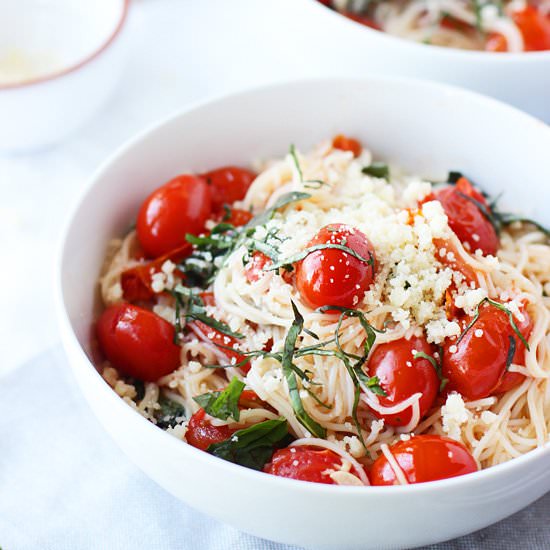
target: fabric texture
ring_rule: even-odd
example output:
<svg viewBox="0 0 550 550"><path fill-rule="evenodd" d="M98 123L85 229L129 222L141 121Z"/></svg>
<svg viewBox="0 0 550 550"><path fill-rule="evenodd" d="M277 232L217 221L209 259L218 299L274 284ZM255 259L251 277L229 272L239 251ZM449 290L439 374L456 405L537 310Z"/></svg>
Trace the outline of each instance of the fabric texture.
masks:
<svg viewBox="0 0 550 550"><path fill-rule="evenodd" d="M105 548L111 550L127 549L168 550L292 550L292 548L249 536L196 512L165 492L134 466L103 431L80 394L61 349L56 348L0 380L0 547L4 550L73 550ZM489 528L453 541L427 547L431 550L512 549L542 549L550 546L550 493L524 511Z"/></svg>

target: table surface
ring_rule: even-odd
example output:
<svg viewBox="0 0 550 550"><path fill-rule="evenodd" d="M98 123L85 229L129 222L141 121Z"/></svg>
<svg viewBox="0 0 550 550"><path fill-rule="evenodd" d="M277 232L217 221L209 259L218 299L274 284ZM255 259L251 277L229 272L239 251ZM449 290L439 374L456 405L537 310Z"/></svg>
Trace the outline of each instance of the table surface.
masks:
<svg viewBox="0 0 550 550"><path fill-rule="evenodd" d="M0 318L0 375L5 374L54 344L59 339L55 316L53 282L59 240L68 213L96 167L132 135L196 100L247 87L297 77L318 76L298 61L297 52L307 53L298 43L301 22L291 14L304 0L143 0L133 0L128 21L121 38L126 44L128 58L116 92L93 120L64 142L43 151L0 157L0 238L4 259L0 274L0 302L3 313ZM275 29L286 37L284 41L266 40L266 35L275 33Z"/></svg>

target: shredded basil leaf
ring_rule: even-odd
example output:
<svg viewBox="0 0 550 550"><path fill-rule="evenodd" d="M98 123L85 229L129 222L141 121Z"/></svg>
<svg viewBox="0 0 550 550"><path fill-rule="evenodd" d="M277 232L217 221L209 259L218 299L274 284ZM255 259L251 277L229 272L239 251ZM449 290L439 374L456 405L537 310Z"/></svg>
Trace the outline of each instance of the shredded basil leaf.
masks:
<svg viewBox="0 0 550 550"><path fill-rule="evenodd" d="M223 391L216 391L200 395L193 398L205 412L211 416L224 420L226 420L230 417L238 422L240 418L240 411L238 406L240 397L246 385L235 376Z"/></svg>
<svg viewBox="0 0 550 550"><path fill-rule="evenodd" d="M175 425L186 416L184 407L179 403L170 399L163 394L160 395L158 402L161 408L155 412L156 425L164 430L172 427Z"/></svg>
<svg viewBox="0 0 550 550"><path fill-rule="evenodd" d="M389 166L382 162L374 162L367 166L362 169L362 174L369 175L378 178L389 180L390 173Z"/></svg>
<svg viewBox="0 0 550 550"><path fill-rule="evenodd" d="M228 440L210 445L207 450L208 453L233 463L257 470L262 470L265 465L271 458L276 449L288 446L292 439L288 432L288 422L283 418L272 420L267 420L235 432Z"/></svg>
<svg viewBox="0 0 550 550"><path fill-rule="evenodd" d="M506 370L508 370L512 363L516 350L516 341L514 337L510 335L509 336L509 347L507 356L506 361Z"/></svg>
<svg viewBox="0 0 550 550"><path fill-rule="evenodd" d="M294 144L290 145L289 153L292 158L299 176L300 183L303 183L306 188L318 189L323 186L328 185L327 183L321 180L304 180L303 172L299 162Z"/></svg>
<svg viewBox="0 0 550 550"><path fill-rule="evenodd" d="M435 370L438 377L440 381L440 391L442 391L448 382L447 378L443 377L442 370L442 348L440 345L439 348L440 359L438 362L435 357L429 355L423 352L416 352L412 358L416 360L420 358L428 360Z"/></svg>

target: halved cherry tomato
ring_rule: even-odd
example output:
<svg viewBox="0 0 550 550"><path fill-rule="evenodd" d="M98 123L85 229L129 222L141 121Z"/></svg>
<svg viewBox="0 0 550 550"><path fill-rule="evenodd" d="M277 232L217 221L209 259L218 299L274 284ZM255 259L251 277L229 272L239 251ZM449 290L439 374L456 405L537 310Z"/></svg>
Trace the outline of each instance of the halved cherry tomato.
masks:
<svg viewBox="0 0 550 550"><path fill-rule="evenodd" d="M539 51L550 50L550 16L541 12L537 7L527 4L524 9L514 11L510 13L510 16L521 32L524 42L524 47L525 51ZM491 51L505 52L509 50L506 38L502 35L494 32L489 38L486 44L486 50Z"/></svg>
<svg viewBox="0 0 550 550"><path fill-rule="evenodd" d="M227 359L229 364L237 364L242 362L246 357L233 348L239 344L239 340L233 337L226 335L219 331L209 326L201 321L192 321L189 325L198 338L207 342L212 342ZM240 367L243 372L246 373L250 370L250 364L247 363Z"/></svg>
<svg viewBox="0 0 550 550"><path fill-rule="evenodd" d="M121 284L124 299L131 302L150 300L155 294L152 285L152 275L161 271L163 264L168 260L177 263L189 256L193 248L188 242L182 246L148 263L125 270L121 275Z"/></svg>
<svg viewBox="0 0 550 550"><path fill-rule="evenodd" d="M365 292L373 282L376 270L376 265L374 249L367 237L360 231L350 226L343 224L331 224L322 228L312 240L308 243L307 248L328 243L333 244L344 244L365 260L370 260L370 264L353 256L348 252L338 249L323 249L312 252L296 264L296 286L303 300L310 306L314 308L330 305L352 308L362 299Z"/></svg>
<svg viewBox="0 0 550 550"><path fill-rule="evenodd" d="M462 177L457 182L455 186L451 186L436 190L432 195L441 203L448 218L448 222L450 227L462 243L467 243L472 252L480 248L485 255L495 255L498 249L499 241L495 229L479 207L473 201L478 203L489 212L490 208L485 198L470 183L467 179Z"/></svg>
<svg viewBox="0 0 550 550"><path fill-rule="evenodd" d="M233 433L238 430L229 428L227 425L215 426L211 423L203 409L199 409L196 413L193 414L188 423L187 430L185 436L187 443L201 450L206 451L211 444L219 443L225 441L230 438Z"/></svg>
<svg viewBox="0 0 550 550"><path fill-rule="evenodd" d="M256 174L249 170L243 168L232 166L226 166L201 174L211 188L212 194L212 208L216 213L222 210L224 204L231 205L236 201L244 198L248 189L256 177Z"/></svg>
<svg viewBox="0 0 550 550"><path fill-rule="evenodd" d="M442 264L450 267L455 271L460 272L465 278L465 283L477 282L476 272L469 264L462 260L454 244L450 241L438 238L432 240L436 250L436 257Z"/></svg>
<svg viewBox="0 0 550 550"><path fill-rule="evenodd" d="M262 278L264 274L264 268L273 262L271 260L267 255L257 251L252 254L250 261L246 264L244 272L246 277L247 281L251 283L256 282Z"/></svg>
<svg viewBox="0 0 550 550"><path fill-rule="evenodd" d="M463 475L477 471L477 465L473 457L463 444L449 438L435 435L420 435L411 437L408 441L400 441L388 448L402 470L408 482L412 484L439 480ZM398 484L398 479L392 467L383 453L374 463L371 468L369 477L372 485L393 485Z"/></svg>
<svg viewBox="0 0 550 550"><path fill-rule="evenodd" d="M265 465L264 472L277 476L306 481L328 484L336 484L326 472L328 470L340 470L342 463L342 458L334 452L327 449L317 449L310 447L300 447L281 448L275 452L270 462Z"/></svg>
<svg viewBox="0 0 550 550"><path fill-rule="evenodd" d="M97 322L96 331L100 347L107 358L115 367L125 374L144 381L155 381L161 377L175 371L180 365L180 347L174 344L174 328L171 324L154 313L139 307L126 303L119 303L104 310Z"/></svg>
<svg viewBox="0 0 550 550"><path fill-rule="evenodd" d="M362 147L358 140L340 134L335 136L332 143L333 148L345 151L350 151L353 153L354 157L358 157L362 151Z"/></svg>
<svg viewBox="0 0 550 550"><path fill-rule="evenodd" d="M504 393L520 385L525 380L525 376L523 374L516 372L506 371L499 384L493 393ZM526 311L522 308L523 320L514 319L519 330L527 341L531 334L534 324L532 319ZM516 344L516 351L513 358L513 363L521 366L525 365L525 358L526 350L525 346L513 331L511 325L509 328L509 335L515 338Z"/></svg>
<svg viewBox="0 0 550 550"><path fill-rule="evenodd" d="M443 375L449 379L449 388L457 391L469 400L473 400L487 397L495 393L506 371L506 363L510 347L510 336L516 340L516 347L518 351L524 346L513 331L508 317L505 312L489 304L485 304L480 307L479 317L475 323L466 333L457 345L457 338L445 340L442 367ZM524 338L528 335L520 329Z"/></svg>
<svg viewBox="0 0 550 550"><path fill-rule="evenodd" d="M140 245L148 256L154 258L164 255L186 243L186 233L198 234L203 231L205 223L211 214L211 194L210 189L205 180L193 175L180 175L154 191L143 203L138 214L137 223L137 235Z"/></svg>
<svg viewBox="0 0 550 550"><path fill-rule="evenodd" d="M417 393L422 394L419 400L420 418L424 416L432 406L438 393L440 382L434 366L425 358L414 358L416 353L423 353L429 356L433 357L436 350L427 341L424 337L414 337L410 339L403 338L390 342L378 345L371 354L367 366L368 376L378 376L380 385L387 395L378 397L381 406L390 407L397 405ZM386 424L393 426L406 426L412 419L412 405L401 412L392 414L381 414L375 410L371 411L379 418L383 418Z"/></svg>

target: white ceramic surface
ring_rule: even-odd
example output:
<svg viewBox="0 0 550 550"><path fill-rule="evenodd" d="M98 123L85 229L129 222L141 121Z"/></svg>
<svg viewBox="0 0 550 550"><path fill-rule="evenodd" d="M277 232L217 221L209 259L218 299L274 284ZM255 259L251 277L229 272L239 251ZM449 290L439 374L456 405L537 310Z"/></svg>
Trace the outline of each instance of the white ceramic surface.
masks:
<svg viewBox="0 0 550 550"><path fill-rule="evenodd" d="M291 142L304 149L340 131L360 138L377 154L424 175L442 175L450 169L461 169L492 194L505 190L503 202L548 224L550 216L546 206L550 197L550 187L543 185L550 175L550 129L538 121L496 101L450 87L414 81L372 78L363 80L327 79L276 85L225 97L192 108L143 133L113 155L94 175L66 229L58 274L58 311L64 344L77 380L97 417L128 456L162 487L195 508L247 532L273 540L316 548L404 548L452 538L488 525L515 512L550 490L550 448L546 446L509 463L471 475L428 484L373 488L329 486L277 478L230 464L185 444L152 425L117 397L92 366L90 340L96 303L96 281L108 240L121 234L135 216L141 201L152 189L183 170L203 170L230 163L245 164L256 158L283 155Z"/></svg>
<svg viewBox="0 0 550 550"><path fill-rule="evenodd" d="M90 118L110 95L120 74L124 48L118 39L128 10L129 0L95 0L91 2L81 2L77 0L0 0L0 58L14 54L22 59L32 61L38 71L29 73L28 78L20 82L0 85L0 150L14 151L31 150L57 142Z"/></svg>
<svg viewBox="0 0 550 550"><path fill-rule="evenodd" d="M550 123L550 51L509 54L468 51L423 44L395 37L369 28L353 21L325 7L316 0L296 0L307 4L301 11L301 16L308 19L308 25L304 27L304 33L311 36L317 55L312 55L311 64L321 64L333 74L352 74L359 76L369 73L428 79L465 87L507 102Z"/></svg>

